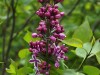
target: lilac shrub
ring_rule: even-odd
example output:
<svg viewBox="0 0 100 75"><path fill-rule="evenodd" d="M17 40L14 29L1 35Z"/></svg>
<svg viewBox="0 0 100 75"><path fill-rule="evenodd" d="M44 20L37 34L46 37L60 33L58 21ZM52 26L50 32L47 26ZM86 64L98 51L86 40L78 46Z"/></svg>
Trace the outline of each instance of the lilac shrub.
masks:
<svg viewBox="0 0 100 75"><path fill-rule="evenodd" d="M64 16L64 12L60 12L58 9L58 6L56 4L63 1L64 0L54 0L52 5L51 3L50 5L50 0L38 0L38 2L39 2L44 5L35 13L43 20L41 20L37 29L37 33L32 33L32 37L35 38L42 38L38 41L34 42L31 41L29 44L30 48L29 47L29 51L33 53L32 55L32 59L30 59L30 63L34 63L34 68L36 71L36 75L42 74L46 75L50 75L50 68L53 66L55 66L55 68L59 68L60 64L59 65L60 60L66 60L64 61L68 60L68 57L64 54L68 52L68 48L66 47L64 46L66 45L61 44L61 40L65 40L63 39L67 36L63 33L64 31L64 29L62 25L60 25L59 20L60 18ZM51 65L50 61L51 63L51 60L54 64L55 65Z"/></svg>

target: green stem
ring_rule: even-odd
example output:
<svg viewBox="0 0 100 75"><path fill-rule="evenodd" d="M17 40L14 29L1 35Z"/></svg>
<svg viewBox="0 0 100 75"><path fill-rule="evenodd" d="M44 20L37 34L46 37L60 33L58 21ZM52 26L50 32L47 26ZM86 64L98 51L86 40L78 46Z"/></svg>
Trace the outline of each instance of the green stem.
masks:
<svg viewBox="0 0 100 75"><path fill-rule="evenodd" d="M78 68L78 72L80 70L86 61L90 55L92 50L92 47L89 53L88 53L81 63Z"/></svg>
<svg viewBox="0 0 100 75"><path fill-rule="evenodd" d="M88 58L88 54L83 60L79 66L78 70L80 70L87 59Z"/></svg>

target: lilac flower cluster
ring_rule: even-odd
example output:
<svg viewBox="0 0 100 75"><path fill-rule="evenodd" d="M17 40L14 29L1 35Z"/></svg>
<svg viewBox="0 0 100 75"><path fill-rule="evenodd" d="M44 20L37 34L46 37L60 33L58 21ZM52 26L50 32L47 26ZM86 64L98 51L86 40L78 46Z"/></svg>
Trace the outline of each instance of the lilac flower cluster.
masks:
<svg viewBox="0 0 100 75"><path fill-rule="evenodd" d="M49 0L39 0L37 1L41 3L51 1ZM62 2L64 0L54 0L54 3Z"/></svg>
<svg viewBox="0 0 100 75"><path fill-rule="evenodd" d="M41 7L36 13L37 15L43 19L46 18L49 20L51 25L59 24L59 23L58 19L62 17L63 15L64 17L64 12L60 12L58 9L58 6L57 5L51 6L53 5L46 5L46 7Z"/></svg>
<svg viewBox="0 0 100 75"><path fill-rule="evenodd" d="M56 68L59 68L60 65L59 64L60 60L67 60L68 58L69 57L65 56L65 52L66 54L68 50L67 46L66 48L65 45L61 45L60 42L60 40L62 40L66 37L64 33L63 34L64 30L63 26L59 24L59 20L58 19L62 17L63 15L64 17L64 12L60 12L58 9L58 6L54 4L54 5L47 4L47 5L40 8L36 13L42 20L41 20L37 29L37 33L32 33L32 37L35 38L39 37L40 38L42 39L40 41L32 42L32 40L29 44L30 48L29 47L30 52L34 53L33 54L32 57L33 58L29 60L31 61L29 62L34 63L34 67L36 70L36 74L39 75L37 74L42 74L49 75L50 66L51 67L52 67L49 62L50 62L51 59L53 61ZM62 1L64 0L55 0L53 1L57 3ZM47 0L38 0L40 3L45 1L49 1ZM52 58L48 58L48 56L50 57Z"/></svg>

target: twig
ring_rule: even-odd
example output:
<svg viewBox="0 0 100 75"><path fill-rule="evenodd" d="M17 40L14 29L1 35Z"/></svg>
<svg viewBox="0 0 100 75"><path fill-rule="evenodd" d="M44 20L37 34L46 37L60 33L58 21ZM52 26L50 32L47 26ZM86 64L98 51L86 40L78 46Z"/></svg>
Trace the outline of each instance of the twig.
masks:
<svg viewBox="0 0 100 75"><path fill-rule="evenodd" d="M15 13L16 11L14 7L14 0L12 0L11 4L12 8L12 13L13 11L12 16L13 20L12 18L13 22L12 23L12 28L10 37L8 46L6 54L6 61L8 58L9 52L11 47L12 41L13 36L15 27Z"/></svg>
<svg viewBox="0 0 100 75"><path fill-rule="evenodd" d="M25 24L21 27L24 28L25 28L30 21L31 19L35 14L34 12L26 21Z"/></svg>
<svg viewBox="0 0 100 75"><path fill-rule="evenodd" d="M6 52L6 56L4 62L4 66L3 70L2 75L5 75L5 69L8 61L9 53L10 51L13 38L14 31L15 27L15 17L16 9L14 7L14 0L11 0L11 4L12 12L12 27L10 37L8 44L8 47Z"/></svg>
<svg viewBox="0 0 100 75"><path fill-rule="evenodd" d="M92 47L89 53L88 53L79 66L77 70L78 72L80 70L86 61L90 55L92 50Z"/></svg>
<svg viewBox="0 0 100 75"><path fill-rule="evenodd" d="M77 0L77 2L73 5L72 9L68 12L66 16L70 16L72 13L76 8L80 2L82 0Z"/></svg>
<svg viewBox="0 0 100 75"><path fill-rule="evenodd" d="M100 25L100 19L96 21L92 26L92 28L93 32L94 32L96 28Z"/></svg>
<svg viewBox="0 0 100 75"><path fill-rule="evenodd" d="M76 2L68 13L64 15L66 16L63 17L70 16L72 13L76 8L79 4L81 0L77 0ZM61 21L60 22L64 19L63 18L59 20Z"/></svg>
<svg viewBox="0 0 100 75"><path fill-rule="evenodd" d="M16 9L18 2L18 0L16 0L16 2L14 8Z"/></svg>
<svg viewBox="0 0 100 75"><path fill-rule="evenodd" d="M10 9L7 4L6 1L7 0L5 0L5 4L7 7L8 8L7 13L6 25L4 25L2 32L3 38L3 42L2 55L2 62L4 62L3 65L2 71L2 75L6 74L5 73L5 50L6 40L6 36L7 26L9 26L10 20L9 16L10 10Z"/></svg>
<svg viewBox="0 0 100 75"><path fill-rule="evenodd" d="M3 37L3 43L2 56L2 61L4 62L5 53L5 49L6 39L6 33L7 27L9 24L9 11L10 13L9 7L7 13L6 26L5 24L2 31Z"/></svg>
<svg viewBox="0 0 100 75"><path fill-rule="evenodd" d="M27 26L31 19L35 14L34 12L25 22L21 28L16 34L13 38L14 40L15 36L16 38L18 34Z"/></svg>

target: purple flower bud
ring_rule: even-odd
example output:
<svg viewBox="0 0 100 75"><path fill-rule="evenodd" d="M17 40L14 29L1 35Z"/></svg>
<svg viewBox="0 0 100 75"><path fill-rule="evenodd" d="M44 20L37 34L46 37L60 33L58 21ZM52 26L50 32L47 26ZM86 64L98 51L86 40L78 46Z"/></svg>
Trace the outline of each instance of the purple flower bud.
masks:
<svg viewBox="0 0 100 75"><path fill-rule="evenodd" d="M46 24L45 21L41 20L42 21L38 24L40 25L41 25L41 26Z"/></svg>
<svg viewBox="0 0 100 75"><path fill-rule="evenodd" d="M55 15L59 13L59 10L58 9L54 9L54 11L53 11Z"/></svg>
<svg viewBox="0 0 100 75"><path fill-rule="evenodd" d="M55 25L55 21L53 19L51 22L52 25Z"/></svg>
<svg viewBox="0 0 100 75"><path fill-rule="evenodd" d="M37 33L32 33L32 37L35 38L38 36Z"/></svg>
<svg viewBox="0 0 100 75"><path fill-rule="evenodd" d="M28 49L30 50L28 51L33 52L33 49L31 48Z"/></svg>
<svg viewBox="0 0 100 75"><path fill-rule="evenodd" d="M57 20L56 19L55 24L59 24L59 20Z"/></svg>
<svg viewBox="0 0 100 75"><path fill-rule="evenodd" d="M54 17L57 19L59 19L61 16L62 15L58 14Z"/></svg>
<svg viewBox="0 0 100 75"><path fill-rule="evenodd" d="M42 0L38 0L38 2L42 3L44 1Z"/></svg>
<svg viewBox="0 0 100 75"><path fill-rule="evenodd" d="M44 36L42 34L38 34L38 37L42 38Z"/></svg>
<svg viewBox="0 0 100 75"><path fill-rule="evenodd" d="M65 59L63 60L68 60L68 57L66 56L62 57Z"/></svg>
<svg viewBox="0 0 100 75"><path fill-rule="evenodd" d="M63 16L64 16L64 12L60 12L60 15Z"/></svg>
<svg viewBox="0 0 100 75"><path fill-rule="evenodd" d="M59 35L59 39L63 39L62 40L67 36L63 33L60 33Z"/></svg>
<svg viewBox="0 0 100 75"><path fill-rule="evenodd" d="M54 5L54 8L58 9L58 5Z"/></svg>
<svg viewBox="0 0 100 75"><path fill-rule="evenodd" d="M61 46L61 50L63 50L63 52L66 52L64 53L68 52L68 47L65 47L65 45L63 45Z"/></svg>
<svg viewBox="0 0 100 75"><path fill-rule="evenodd" d="M50 12L52 12L53 9L51 7L47 10Z"/></svg>
<svg viewBox="0 0 100 75"><path fill-rule="evenodd" d="M50 17L50 12L46 12L45 15L46 17Z"/></svg>
<svg viewBox="0 0 100 75"><path fill-rule="evenodd" d="M42 7L40 8L42 12L45 12L46 8L44 7Z"/></svg>
<svg viewBox="0 0 100 75"><path fill-rule="evenodd" d="M55 40L57 39L53 36L50 36L50 40L53 42L57 41Z"/></svg>
<svg viewBox="0 0 100 75"><path fill-rule="evenodd" d="M60 36L56 33L53 33L54 37L58 38L56 37Z"/></svg>
<svg viewBox="0 0 100 75"><path fill-rule="evenodd" d="M54 19L54 16L50 16L50 19Z"/></svg>
<svg viewBox="0 0 100 75"><path fill-rule="evenodd" d="M48 31L47 30L47 28L44 28L44 32Z"/></svg>
<svg viewBox="0 0 100 75"><path fill-rule="evenodd" d="M37 31L41 31L42 29L42 27L40 25L37 29Z"/></svg>
<svg viewBox="0 0 100 75"><path fill-rule="evenodd" d="M46 75L49 75L49 72L46 72Z"/></svg>
<svg viewBox="0 0 100 75"><path fill-rule="evenodd" d="M39 11L37 11L36 14L39 15Z"/></svg>
<svg viewBox="0 0 100 75"><path fill-rule="evenodd" d="M55 63L55 67L58 68L59 66L59 64L57 60Z"/></svg>

